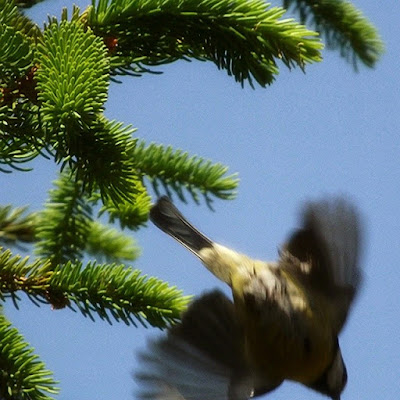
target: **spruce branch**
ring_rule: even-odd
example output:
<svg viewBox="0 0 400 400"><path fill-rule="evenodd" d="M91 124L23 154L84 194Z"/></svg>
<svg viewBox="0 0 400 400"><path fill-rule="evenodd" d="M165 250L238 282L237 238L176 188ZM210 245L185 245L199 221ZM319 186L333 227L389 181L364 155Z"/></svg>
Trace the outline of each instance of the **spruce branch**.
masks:
<svg viewBox="0 0 400 400"><path fill-rule="evenodd" d="M52 148L56 161L68 165L82 183L85 190L90 191L95 187L99 188L103 198L108 198L117 203L122 199L127 199L135 193L135 182L136 178L129 155L136 142L130 137L135 129L117 122L109 121L101 115L107 95L109 80L109 62L103 42L88 29L84 29L84 24L77 17L77 9L75 9L73 21L64 20L60 23L53 20L45 31L43 43L38 46L37 60L40 67L37 72L41 119L47 133L47 141Z"/></svg>
<svg viewBox="0 0 400 400"><path fill-rule="evenodd" d="M5 172L11 172L12 169L29 172L30 168L21 166L32 160L40 154L48 158L43 132L38 115L36 106L32 106L28 98L14 98L15 92L11 91L2 99L11 103L0 107L0 171ZM3 91L3 96L6 92L7 89Z"/></svg>
<svg viewBox="0 0 400 400"><path fill-rule="evenodd" d="M47 133L47 140L54 150L56 162L66 163L89 192L95 186L99 188L104 198L110 198L115 202L128 198L135 193L135 176L129 154L136 141L131 138L133 130L130 126L125 127L120 123L106 120L101 114L107 95L109 79L109 63L105 47L101 39L97 37L76 18L77 10L73 20L69 22L64 20L60 23L53 20L45 31L43 43L38 46L37 60L40 67L37 72L41 119Z"/></svg>
<svg viewBox="0 0 400 400"><path fill-rule="evenodd" d="M58 393L57 383L53 378L51 372L46 369L44 364L34 352L34 351L24 339L5 317L6 316L0 314L0 398L3 400L50 400L54 398L48 395Z"/></svg>
<svg viewBox="0 0 400 400"><path fill-rule="evenodd" d="M41 37L41 32L39 27L27 17L17 8L20 2L13 0L0 0L0 23L3 24L14 27L18 31L19 31L31 39L35 42L37 38Z"/></svg>
<svg viewBox="0 0 400 400"><path fill-rule="evenodd" d="M16 245L20 242L31 243L35 240L35 229L37 225L38 217L37 213L33 213L25 215L27 207L12 208L11 204L6 206L0 206L0 244L11 245Z"/></svg>
<svg viewBox="0 0 400 400"><path fill-rule="evenodd" d="M141 275L140 271L129 268L123 265L89 263L84 267L79 263L69 263L53 267L49 261L45 262L38 260L30 264L28 258L22 259L18 256L14 256L7 250L0 254L0 298L11 297L17 306L19 299L17 292L24 291L37 306L41 303L51 304L54 309L62 308L67 305L73 310L78 309L84 316L93 319L95 315L108 322L119 321L136 326L138 322L144 326L150 325L159 328L163 328L178 320L191 298L182 295L181 291L156 278Z"/></svg>
<svg viewBox="0 0 400 400"><path fill-rule="evenodd" d="M138 74L143 65L151 66L169 63L179 59L188 59L192 58L213 61L219 69L224 69L242 84L247 81L252 85L253 78L263 87L271 83L278 72L277 60L281 61L289 68L297 66L303 69L306 64L321 61L320 52L322 45L314 33L291 19L282 19L285 10L277 7L270 8L263 0L187 0L178 2L174 0L152 0L143 2L134 0L92 0L92 7L88 13L88 23L96 33L106 38L116 38L117 45L112 52L112 62L116 74L123 74L131 69Z"/></svg>
<svg viewBox="0 0 400 400"><path fill-rule="evenodd" d="M54 128L64 126L69 134L68 127L74 129L76 126L90 124L103 109L107 96L109 80L108 78L109 62L103 42L89 30L85 30L83 24L77 21L63 21L59 23L53 20L44 32L43 42L37 45L37 62L40 67L37 72L39 99L42 103L43 123L48 124Z"/></svg>
<svg viewBox="0 0 400 400"><path fill-rule="evenodd" d="M75 305L84 316L94 319L95 314L112 324L112 319L136 326L138 322L144 326L151 325L155 327L163 328L179 319L189 300L188 296L183 298L181 291L156 278L141 275L140 271L128 268L123 265L98 265L90 262L83 270L80 265L67 264L63 269L56 270L50 282L50 287L63 291L71 302L71 306Z"/></svg>
<svg viewBox="0 0 400 400"><path fill-rule="evenodd" d="M120 263L124 261L134 261L140 256L140 248L132 238L123 234L110 226L105 226L95 221L89 225L89 234L86 239L85 250L88 254L97 257L98 260L104 260L108 262Z"/></svg>
<svg viewBox="0 0 400 400"><path fill-rule="evenodd" d="M114 121L109 121L101 116L98 121L90 126L88 131L84 132L79 140L79 147L76 148L77 159L77 163L70 163L70 167L76 172L78 178L81 179L87 192L92 192L95 188L99 189L103 202L110 201L118 205L121 202L132 199L136 194L138 190L137 186L138 176L131 155L136 145L136 139L132 139L132 133L136 130L129 126L125 126L121 123Z"/></svg>
<svg viewBox="0 0 400 400"><path fill-rule="evenodd" d="M4 104L4 89L10 86L19 78L24 75L29 68L33 66L33 52L29 40L14 27L4 24L0 24L0 46L1 50L0 55L0 83L3 90L2 101Z"/></svg>
<svg viewBox="0 0 400 400"><path fill-rule="evenodd" d="M25 8L29 8L36 4L41 2L45 0L14 0L18 7Z"/></svg>
<svg viewBox="0 0 400 400"><path fill-rule="evenodd" d="M19 12L17 7L14 1L6 0L0 0L0 23L3 24L11 25L11 21L13 21L18 16Z"/></svg>
<svg viewBox="0 0 400 400"><path fill-rule="evenodd" d="M33 38L39 36L33 32L39 28L19 12L13 1L0 0L0 134L0 171L9 172L10 168L3 168L1 165L17 169L23 169L18 165L29 161L36 157L43 147L43 132L41 128L33 104L37 102L34 75L35 70Z"/></svg>
<svg viewBox="0 0 400 400"><path fill-rule="evenodd" d="M116 229L91 220L89 201L86 197L79 195L79 184L74 186L74 181L69 179L68 175L64 174L56 183L57 188L51 191L49 200L46 204L46 209L41 213L34 213L26 214L27 207L0 206L0 245L12 245L21 247L20 243L32 243L37 241L38 253L50 258L54 263L57 256L52 255L63 254L59 261L64 262L77 259L83 256L83 252L89 255L96 256L100 260L116 263L136 260L140 254L140 249L132 237L125 235ZM58 249L59 242L70 243L70 247ZM86 209L82 209L82 204L85 204ZM148 213L148 209L146 209L146 219Z"/></svg>
<svg viewBox="0 0 400 400"><path fill-rule="evenodd" d="M43 43L38 46L37 62L40 66L37 75L41 117L42 123L47 133L47 141L55 153L55 161L68 165L88 191L95 186L99 187L103 197L109 197L114 201L129 197L134 191L134 175L131 163L127 154L136 143L131 137L133 129L112 121L108 121L100 114L106 101L109 79L109 63L105 47L101 39L97 37L76 18L77 12L75 8L73 20L69 22L64 20L60 23L53 20L45 31Z"/></svg>
<svg viewBox="0 0 400 400"><path fill-rule="evenodd" d="M117 205L111 201L106 200L100 210L99 215L100 216L107 212L109 221L111 223L118 221L122 229L127 228L131 230L138 230L139 228L144 226L148 219L149 212L151 207L151 199L146 189L139 178L136 182L136 192L129 199L120 201Z"/></svg>
<svg viewBox="0 0 400 400"><path fill-rule="evenodd" d="M182 201L186 201L185 194L185 190L190 194L197 204L199 201L199 194L203 196L208 206L211 206L212 200L211 195L223 199L231 199L235 197L236 193L235 191L239 182L236 174L226 175L228 168L218 163L214 164L197 156L191 156L186 152L179 150L175 150L170 146L166 147L158 144L150 144L148 147L144 142L140 142L136 147L134 151L134 158L137 169L149 179L157 195L160 195L160 183L169 196L174 191Z"/></svg>
<svg viewBox="0 0 400 400"><path fill-rule="evenodd" d="M49 199L46 203L45 208L39 216L40 222L36 229L36 234L38 241L36 244L36 253L42 257L51 259L53 265L61 264L70 260L74 261L82 258L85 245L85 240L89 233L89 227L92 220L92 212L91 208L82 192L82 183L69 171L64 171L54 183L55 188L50 190L49 195Z"/></svg>
<svg viewBox="0 0 400 400"><path fill-rule="evenodd" d="M284 0L283 4L285 8L293 9L299 13L302 23L306 23L312 26L312 28L320 32L325 40L328 48L339 50L342 57L349 61L351 60L356 70L359 61L369 67L374 67L384 51L384 45L376 29L366 17L351 2L340 0Z"/></svg>

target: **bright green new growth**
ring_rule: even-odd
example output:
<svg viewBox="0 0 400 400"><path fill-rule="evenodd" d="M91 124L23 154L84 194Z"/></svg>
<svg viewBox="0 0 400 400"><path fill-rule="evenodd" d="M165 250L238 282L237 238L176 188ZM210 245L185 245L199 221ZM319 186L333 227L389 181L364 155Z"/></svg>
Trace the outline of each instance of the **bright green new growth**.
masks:
<svg viewBox="0 0 400 400"><path fill-rule="evenodd" d="M89 30L85 30L82 23L75 21L69 22L64 21L60 23L52 22L44 32L43 42L37 48L37 62L40 66L37 75L39 98L43 115L43 123L49 123L63 129L73 128L77 125L84 124L90 124L102 110L107 97L109 82L108 76L109 64L104 43Z"/></svg>
<svg viewBox="0 0 400 400"><path fill-rule="evenodd" d="M110 201L103 202L103 205L100 210L99 215L107 214L110 223L118 222L123 230L125 228L135 231L142 227L146 224L151 206L151 198L141 181L137 180L136 183L136 193L132 196L130 200L123 200L116 205ZM97 196L93 196L94 199Z"/></svg>

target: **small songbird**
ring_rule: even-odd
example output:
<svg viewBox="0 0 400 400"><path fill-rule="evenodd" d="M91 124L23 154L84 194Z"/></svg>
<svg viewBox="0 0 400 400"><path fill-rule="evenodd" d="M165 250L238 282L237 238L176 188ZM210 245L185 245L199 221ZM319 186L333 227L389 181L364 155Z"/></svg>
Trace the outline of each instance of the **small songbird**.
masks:
<svg viewBox="0 0 400 400"><path fill-rule="evenodd" d="M231 287L233 302L218 289L202 295L189 306L180 323L170 328L167 334L150 342L147 349L140 356L140 371L136 375L143 400L244 400L270 392L286 380L296 381L335 400L339 400L348 379L338 340L338 336L346 320L351 305L360 285L361 273L359 266L360 244L360 223L357 211L351 203L341 198L330 199L306 204L301 215L301 227L294 231L280 251L278 262L265 262L253 259L212 241L190 224L167 197L162 197L151 210L150 217L154 224L194 253L215 276Z"/></svg>

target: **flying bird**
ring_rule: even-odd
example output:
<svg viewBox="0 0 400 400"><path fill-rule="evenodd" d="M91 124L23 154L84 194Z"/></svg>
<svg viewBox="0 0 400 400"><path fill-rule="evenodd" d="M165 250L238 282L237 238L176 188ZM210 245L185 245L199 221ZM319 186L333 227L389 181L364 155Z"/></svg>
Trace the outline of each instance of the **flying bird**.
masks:
<svg viewBox="0 0 400 400"><path fill-rule="evenodd" d="M306 203L301 214L301 227L293 232L279 252L279 261L271 262L256 260L213 241L192 226L167 197L162 197L151 210L150 217L153 223L196 255L209 271L231 288L233 301L219 290L214 290L202 295L190 305L179 323L171 327L165 335L151 341L139 357L140 370L136 375L140 390L140 398L150 400L244 400L270 392L287 380L296 381L335 400L339 400L347 381L347 374L338 339L361 281L361 271L359 267L361 232L359 215L354 205L341 197Z"/></svg>

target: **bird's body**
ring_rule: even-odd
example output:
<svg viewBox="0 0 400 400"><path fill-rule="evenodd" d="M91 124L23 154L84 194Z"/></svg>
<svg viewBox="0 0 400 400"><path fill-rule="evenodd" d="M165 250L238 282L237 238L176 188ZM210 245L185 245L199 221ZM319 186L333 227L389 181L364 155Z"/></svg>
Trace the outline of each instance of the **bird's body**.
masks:
<svg viewBox="0 0 400 400"><path fill-rule="evenodd" d="M148 371L138 375L149 387L146 398L162 400L244 400L273 390L285 380L296 381L338 400L348 378L338 343L338 335L343 325L360 280L360 272L358 267L359 223L354 207L343 201L311 203L303 212L303 227L295 231L281 252L278 262L266 262L255 260L210 240L190 224L167 198L161 198L151 212L151 218L158 227L172 236L196 255L213 274L232 288L233 303L218 291L203 295L190 306L179 325L171 329L167 337L155 342L144 358L149 366ZM157 395L149 395L153 391Z"/></svg>
<svg viewBox="0 0 400 400"><path fill-rule="evenodd" d="M252 265L252 273L241 272L234 275L232 282L235 308L244 328L245 340L245 351L250 364L258 371L269 379L281 383L285 378L306 384L311 383L319 377L329 364L333 356L334 348L334 343L329 321L324 321L324 314L321 309L326 302L324 298L311 300L306 297L307 289L286 272L283 265L273 266L267 263L257 262ZM281 362L283 360L290 360L289 364Z"/></svg>

